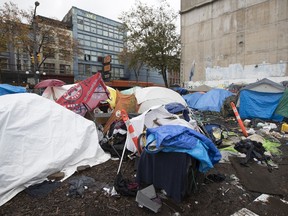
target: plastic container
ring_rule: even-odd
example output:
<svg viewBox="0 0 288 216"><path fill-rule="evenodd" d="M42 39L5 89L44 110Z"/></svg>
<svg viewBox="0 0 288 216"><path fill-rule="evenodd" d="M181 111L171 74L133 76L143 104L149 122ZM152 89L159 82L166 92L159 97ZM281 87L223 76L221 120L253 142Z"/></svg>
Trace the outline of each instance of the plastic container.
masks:
<svg viewBox="0 0 288 216"><path fill-rule="evenodd" d="M288 133L288 124L287 123L283 123L281 127L281 132L285 132Z"/></svg>

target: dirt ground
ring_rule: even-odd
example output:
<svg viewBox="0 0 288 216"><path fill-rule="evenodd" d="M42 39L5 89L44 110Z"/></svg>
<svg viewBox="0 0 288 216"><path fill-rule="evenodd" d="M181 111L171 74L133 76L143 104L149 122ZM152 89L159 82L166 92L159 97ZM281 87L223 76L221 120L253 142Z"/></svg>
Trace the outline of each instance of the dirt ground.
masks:
<svg viewBox="0 0 288 216"><path fill-rule="evenodd" d="M96 166L76 173L65 181L60 183L53 191L42 197L34 197L23 191L5 204L0 207L0 215L6 216L35 215L69 215L73 216L114 215L181 215L199 215L204 216L216 215L227 216L232 214L243 208L248 208L261 215L288 215L288 205L280 205L272 200L270 201L273 211L263 207L250 204L262 193L252 188L248 190L237 177L238 173L231 163L219 163L207 173L198 175L196 179L197 183L197 188L190 196L185 198L182 202L176 203L170 200L169 204L163 202L159 213L155 213L146 207L140 208L134 197L122 196L112 196L102 188L111 188L115 179L117 170L119 164L119 160L110 160L105 163ZM281 186L282 190L278 193L273 194L273 197L282 199L288 201L288 183L286 183L288 178L287 170L288 166L288 140L281 140L281 146L282 154L281 158L278 157L276 162L279 166L278 171L266 172L275 177L272 184ZM84 176L93 178L96 183L93 187L88 187L84 192L82 197L68 196L70 186L69 179ZM126 159L122 165L123 176L133 181L136 173L134 168L135 160ZM257 180L259 188L264 188L269 186L266 178L261 180ZM234 121L230 122L226 122L226 126L230 129L237 127L237 122ZM260 169L257 175L257 169L253 169L253 176L258 176L264 171ZM220 176L225 177L218 181L210 176Z"/></svg>

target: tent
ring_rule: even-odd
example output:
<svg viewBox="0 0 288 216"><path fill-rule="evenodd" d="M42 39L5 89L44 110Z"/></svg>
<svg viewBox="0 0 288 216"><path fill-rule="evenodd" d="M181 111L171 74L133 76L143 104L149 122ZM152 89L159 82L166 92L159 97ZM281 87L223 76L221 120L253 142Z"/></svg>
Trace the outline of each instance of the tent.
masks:
<svg viewBox="0 0 288 216"><path fill-rule="evenodd" d="M161 105L165 105L169 103L176 102L181 104L185 106L187 106L187 104L183 97L178 93L175 91L168 88L162 87L144 87L146 88L138 89L136 90L135 95L137 102L139 106L138 113L142 113L154 106Z"/></svg>
<svg viewBox="0 0 288 216"><path fill-rule="evenodd" d="M211 111L220 112L223 104L226 98L234 94L224 89L215 88L202 95L197 101L195 105L192 107L190 108L196 109L202 111Z"/></svg>
<svg viewBox="0 0 288 216"><path fill-rule="evenodd" d="M26 88L19 86L15 86L7 84L0 84L0 96L2 95L11 94L20 93L24 93L26 92Z"/></svg>
<svg viewBox="0 0 288 216"><path fill-rule="evenodd" d="M136 90L138 89L142 89L142 87L138 86L134 86L134 87L127 89L121 91L121 94L128 95L135 94Z"/></svg>
<svg viewBox="0 0 288 216"><path fill-rule="evenodd" d="M60 171L65 173L64 181L76 171L78 166L94 166L105 162L110 159L110 155L105 153L100 146L97 131L94 123L56 103L36 94L26 93L5 95L0 97L0 122L5 122L5 124L0 124L0 180L1 184L0 191L0 206L7 202L17 194L29 186L41 183L46 180L49 175L56 173Z"/></svg>
<svg viewBox="0 0 288 216"><path fill-rule="evenodd" d="M268 79L265 78L257 82L252 83L241 89L240 92L237 104L239 110L239 114L242 119L250 119L257 118L261 119L268 120L282 121L283 116L277 115L275 111L283 94L285 87L279 84Z"/></svg>
<svg viewBox="0 0 288 216"><path fill-rule="evenodd" d="M200 92L194 92L196 93L186 94L188 95L183 95L184 100L185 100L189 107L193 109L194 108L196 104L199 99L204 93Z"/></svg>
<svg viewBox="0 0 288 216"><path fill-rule="evenodd" d="M189 92L207 92L213 89L213 88L204 84L202 85L201 85L197 87L190 89Z"/></svg>
<svg viewBox="0 0 288 216"><path fill-rule="evenodd" d="M277 114L285 117L288 118L288 88L287 88L284 93L276 109L275 113Z"/></svg>

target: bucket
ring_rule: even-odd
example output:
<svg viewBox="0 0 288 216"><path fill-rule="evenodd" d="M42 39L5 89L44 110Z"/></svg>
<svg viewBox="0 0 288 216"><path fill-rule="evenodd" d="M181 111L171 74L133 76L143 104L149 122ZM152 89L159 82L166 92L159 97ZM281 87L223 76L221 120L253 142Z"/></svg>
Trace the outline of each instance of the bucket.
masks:
<svg viewBox="0 0 288 216"><path fill-rule="evenodd" d="M283 123L281 127L281 132L285 132L288 133L288 124L287 123Z"/></svg>

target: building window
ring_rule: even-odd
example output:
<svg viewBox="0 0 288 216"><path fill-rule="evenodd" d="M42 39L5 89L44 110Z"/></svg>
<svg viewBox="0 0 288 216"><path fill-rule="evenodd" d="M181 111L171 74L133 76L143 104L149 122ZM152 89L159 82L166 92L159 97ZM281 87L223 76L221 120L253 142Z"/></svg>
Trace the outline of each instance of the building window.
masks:
<svg viewBox="0 0 288 216"><path fill-rule="evenodd" d="M63 74L70 74L71 70L71 69L70 65L68 65L60 64L60 73Z"/></svg>
<svg viewBox="0 0 288 216"><path fill-rule="evenodd" d="M0 58L0 69L7 70L8 68L8 59L4 58Z"/></svg>
<svg viewBox="0 0 288 216"><path fill-rule="evenodd" d="M91 65L85 65L85 73L86 75L90 75L91 73Z"/></svg>
<svg viewBox="0 0 288 216"><path fill-rule="evenodd" d="M78 67L79 75L83 75L84 73L84 65L82 64L78 64Z"/></svg>
<svg viewBox="0 0 288 216"><path fill-rule="evenodd" d="M44 72L46 72L48 74L55 73L55 64L49 63L44 63Z"/></svg>
<svg viewBox="0 0 288 216"><path fill-rule="evenodd" d="M91 55L85 54L84 56L84 60L87 61L91 61Z"/></svg>

